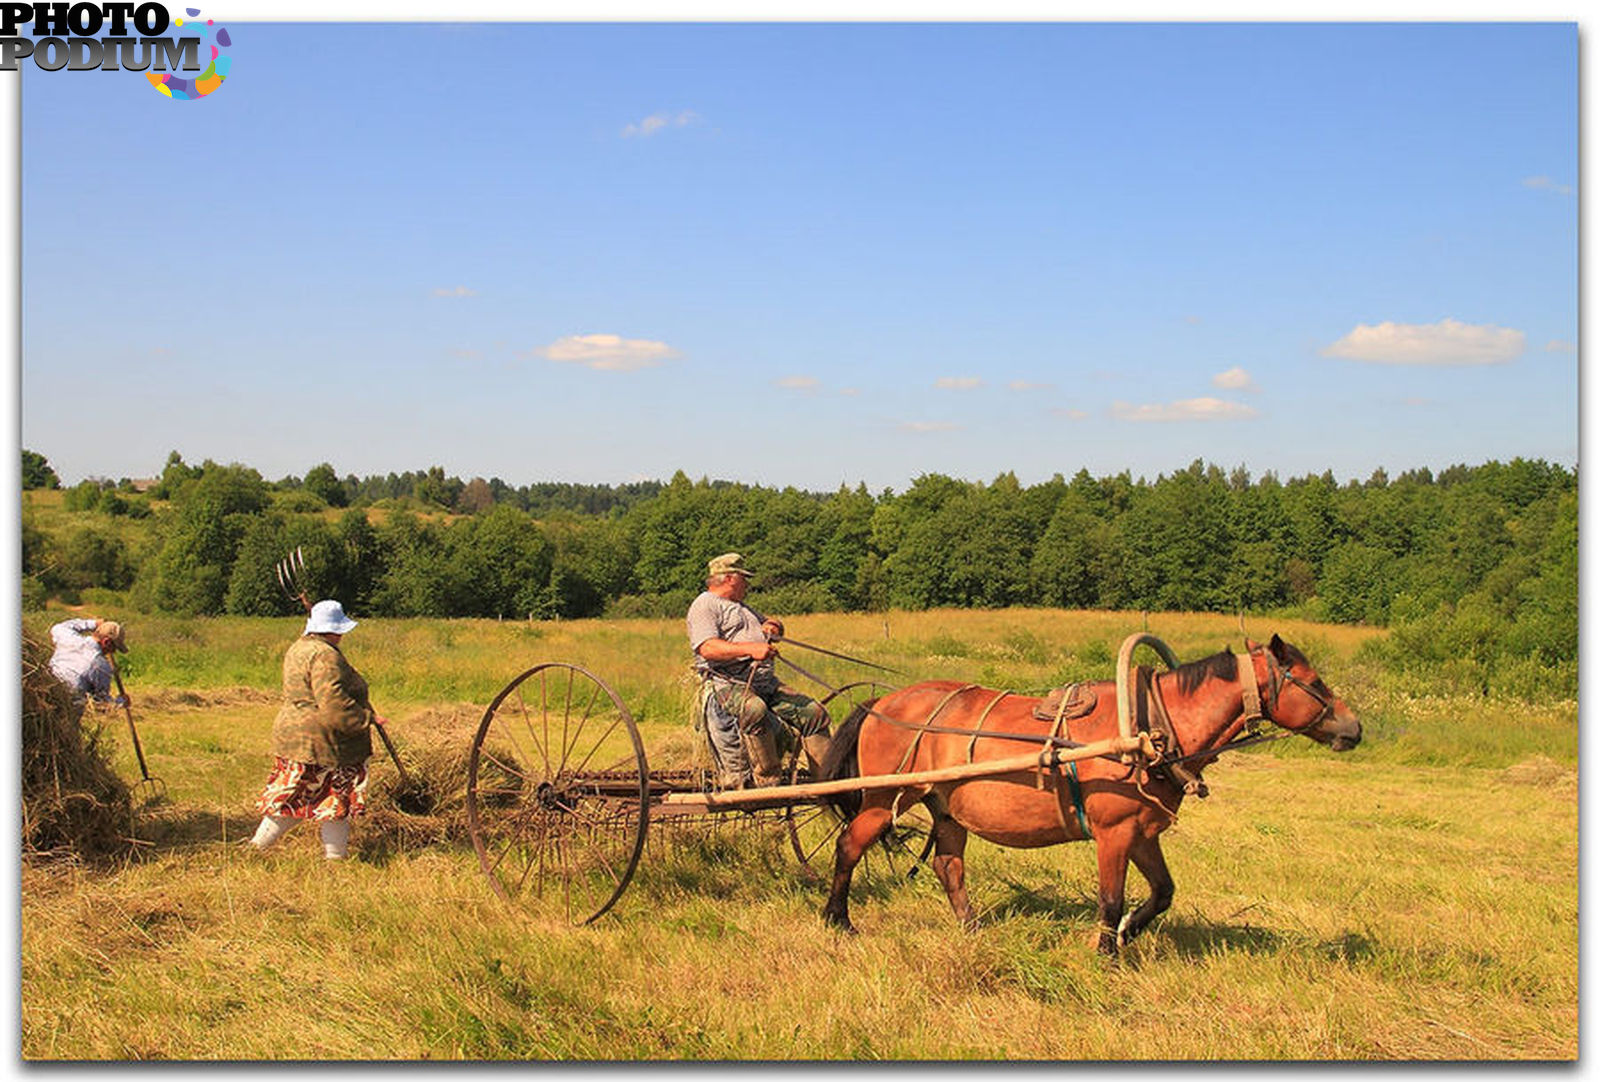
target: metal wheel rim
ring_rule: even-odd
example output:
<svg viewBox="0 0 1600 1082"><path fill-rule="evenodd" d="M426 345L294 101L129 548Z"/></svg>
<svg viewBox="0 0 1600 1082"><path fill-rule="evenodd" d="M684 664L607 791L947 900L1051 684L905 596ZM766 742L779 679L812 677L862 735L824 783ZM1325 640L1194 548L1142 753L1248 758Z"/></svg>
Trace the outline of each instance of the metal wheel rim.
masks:
<svg viewBox="0 0 1600 1082"><path fill-rule="evenodd" d="M568 921L579 926L592 923L612 908L633 877L644 847L649 817L648 769L643 744L631 714L609 684L579 666L556 662L534 666L509 682L487 707L476 733L469 761L466 803L469 829L480 865L496 894L511 904L528 904L556 894ZM531 700L525 689L538 688Z"/></svg>
<svg viewBox="0 0 1600 1082"><path fill-rule="evenodd" d="M833 847L847 822L830 803L790 804L784 810L785 823L792 850L808 877L822 881L830 872ZM873 864L884 863L891 877L898 877L915 868L928 831L916 824L905 824L898 818L887 834L863 856L858 872L869 878L878 873ZM823 707L848 692L871 689L866 698L879 698L897 686L869 679L849 683L835 689L819 701ZM789 781L795 783L802 759L797 758L791 769ZM907 809L901 816L910 815L921 809L919 804L916 809Z"/></svg>

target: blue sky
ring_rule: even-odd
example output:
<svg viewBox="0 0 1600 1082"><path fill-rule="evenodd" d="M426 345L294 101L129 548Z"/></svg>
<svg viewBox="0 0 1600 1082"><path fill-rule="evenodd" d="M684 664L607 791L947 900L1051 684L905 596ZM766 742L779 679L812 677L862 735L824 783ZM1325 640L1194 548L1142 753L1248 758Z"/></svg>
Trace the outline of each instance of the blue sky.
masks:
<svg viewBox="0 0 1600 1082"><path fill-rule="evenodd" d="M1574 464L1578 454L1578 33L1572 24L511 25L236 24L230 81L207 101L168 103L134 73L24 73L21 444L47 455L65 479L154 475L168 453L252 464L272 479L326 461L357 475L440 466L463 477L620 482L675 472L826 490L843 483L902 489L924 471L984 480L1011 469L1027 484L1079 469L1153 476L1199 459L1287 476L1330 469L1341 478L1521 455Z"/></svg>

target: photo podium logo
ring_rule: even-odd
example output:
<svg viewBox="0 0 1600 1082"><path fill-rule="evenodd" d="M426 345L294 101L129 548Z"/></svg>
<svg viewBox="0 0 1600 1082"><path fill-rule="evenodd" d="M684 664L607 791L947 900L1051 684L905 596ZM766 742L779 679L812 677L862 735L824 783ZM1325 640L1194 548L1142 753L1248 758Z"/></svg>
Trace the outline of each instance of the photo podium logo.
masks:
<svg viewBox="0 0 1600 1082"><path fill-rule="evenodd" d="M14 71L27 59L42 70L89 70L141 72L157 92L174 101L194 101L216 92L230 74L232 41L227 29L201 17L199 8L186 8L184 17L173 18L161 3L56 3L40 4L0 3L0 71Z"/></svg>

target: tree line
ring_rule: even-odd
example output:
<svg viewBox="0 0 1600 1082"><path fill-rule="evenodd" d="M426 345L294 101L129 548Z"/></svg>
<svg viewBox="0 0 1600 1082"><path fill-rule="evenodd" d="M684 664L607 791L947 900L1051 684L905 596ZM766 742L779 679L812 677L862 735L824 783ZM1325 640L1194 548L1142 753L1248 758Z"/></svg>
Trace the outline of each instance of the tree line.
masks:
<svg viewBox="0 0 1600 1082"><path fill-rule="evenodd" d="M901 493L845 487L827 494L686 477L632 485L525 485L450 477L439 467L380 478L339 477L328 463L274 483L243 465L186 465L175 451L152 489L86 480L63 496L78 525L52 533L23 516L24 599L94 587L123 590L136 608L191 614L287 615L295 609L279 592L272 565L296 545L304 549L313 590L368 615L551 618L681 615L701 584L706 559L723 551L741 550L755 569L754 594L765 607L782 612L1020 606L1277 613L1395 628L1385 644L1392 667L1452 671L1462 686L1524 690L1552 681L1575 690L1577 649L1577 477L1560 465L1521 459L1337 483L1331 473L1285 479L1197 462L1152 480L1078 473L1024 487L1011 472L984 483L925 473ZM24 487L44 487L55 477L41 457L24 450ZM149 519L136 531L105 528L121 516Z"/></svg>

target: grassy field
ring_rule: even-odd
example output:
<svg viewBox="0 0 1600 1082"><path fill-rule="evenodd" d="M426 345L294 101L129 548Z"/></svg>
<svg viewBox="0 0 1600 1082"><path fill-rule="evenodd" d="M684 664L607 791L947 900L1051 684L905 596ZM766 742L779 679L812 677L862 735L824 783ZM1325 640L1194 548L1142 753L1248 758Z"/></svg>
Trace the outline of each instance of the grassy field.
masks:
<svg viewBox="0 0 1600 1082"><path fill-rule="evenodd" d="M1178 889L1173 909L1111 969L1092 955L1094 852L1086 844L1029 852L972 843L967 867L981 927L960 932L934 879L875 876L854 897L859 937L838 937L816 918L825 891L802 875L779 832L736 818L703 835L660 834L618 907L595 927L570 929L552 911L511 909L491 892L460 832L407 822L383 803L393 767L374 759L374 813L353 831L353 861L326 865L309 829L265 856L241 847L264 770L282 650L298 631L298 621L127 617L132 650L124 666L151 771L165 779L171 800L140 818L141 857L113 868L35 865L23 868L22 1051L25 1058L1046 1059L1573 1059L1578 1053L1577 707L1401 696L1356 655L1371 630L1292 623L1250 627L1259 639L1277 631L1304 649L1365 722L1364 745L1338 758L1302 740L1237 754L1207 771L1213 797L1187 803L1165 846ZM689 746L687 654L679 621L516 623L369 620L344 642L405 750L466 744L487 700L519 671L546 660L579 663L609 681L639 720L655 766ZM915 672L1028 690L1111 673L1120 638L1144 627L1139 615L1016 610L792 617L794 636ZM1237 622L1218 616L1151 614L1148 627L1188 660L1238 642ZM794 660L834 683L864 675L852 667L791 649ZM138 777L119 714L105 718L124 777ZM38 637L58 613L26 615L24 633Z"/></svg>

